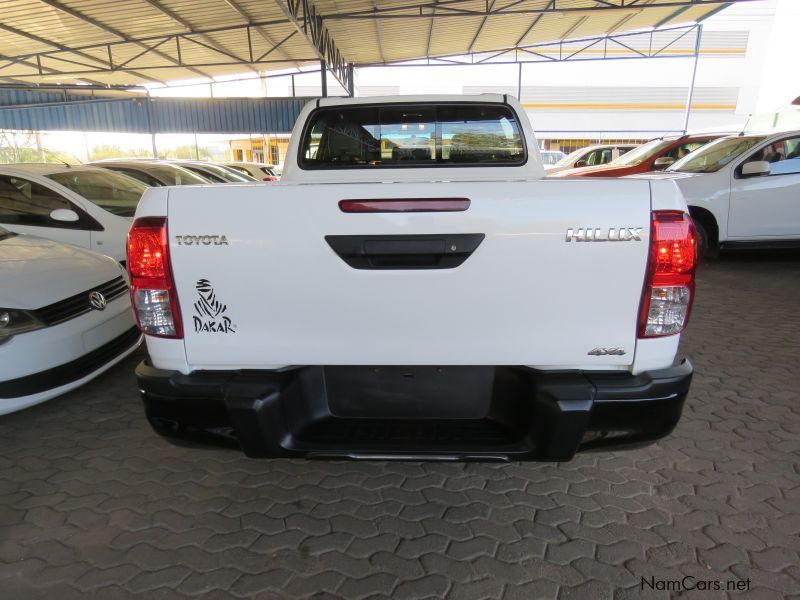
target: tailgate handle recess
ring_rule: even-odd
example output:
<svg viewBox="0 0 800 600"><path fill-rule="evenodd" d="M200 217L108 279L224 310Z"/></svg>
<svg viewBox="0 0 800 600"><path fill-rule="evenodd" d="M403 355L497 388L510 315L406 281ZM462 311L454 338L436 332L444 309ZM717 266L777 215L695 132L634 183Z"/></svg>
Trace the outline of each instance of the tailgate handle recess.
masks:
<svg viewBox="0 0 800 600"><path fill-rule="evenodd" d="M447 269L460 266L484 240L485 234L435 234L433 235L386 235L382 236L346 235L331 235L324 237L332 249L350 266L356 269L390 270L395 269Z"/></svg>

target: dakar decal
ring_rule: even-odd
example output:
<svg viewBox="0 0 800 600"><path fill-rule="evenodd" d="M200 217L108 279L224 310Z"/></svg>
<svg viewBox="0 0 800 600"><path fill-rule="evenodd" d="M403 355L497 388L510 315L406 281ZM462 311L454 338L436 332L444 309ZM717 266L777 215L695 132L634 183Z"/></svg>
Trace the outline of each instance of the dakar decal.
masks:
<svg viewBox="0 0 800 600"><path fill-rule="evenodd" d="M199 300L194 303L195 315L193 315L193 320L195 332L224 333L235 333L236 327L231 320L226 314L227 306L219 301L209 280L205 279L199 279L196 284Z"/></svg>

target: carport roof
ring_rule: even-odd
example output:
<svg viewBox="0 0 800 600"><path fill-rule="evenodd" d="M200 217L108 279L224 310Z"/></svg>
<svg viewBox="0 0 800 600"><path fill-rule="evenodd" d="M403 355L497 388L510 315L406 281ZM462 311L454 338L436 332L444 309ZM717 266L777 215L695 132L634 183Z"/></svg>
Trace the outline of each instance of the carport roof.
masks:
<svg viewBox="0 0 800 600"><path fill-rule="evenodd" d="M515 48L538 43L638 30L702 20L738 0L215 0L4 0L0 34L0 83L68 83L85 82L118 85L144 84L278 70L314 64L324 57L335 78L346 85L349 65L363 66Z"/></svg>

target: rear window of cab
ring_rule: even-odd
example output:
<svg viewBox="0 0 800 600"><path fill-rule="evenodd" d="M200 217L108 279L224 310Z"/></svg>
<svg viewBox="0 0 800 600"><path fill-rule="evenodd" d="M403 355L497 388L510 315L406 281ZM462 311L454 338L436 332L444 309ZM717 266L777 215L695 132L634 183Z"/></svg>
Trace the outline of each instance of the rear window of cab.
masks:
<svg viewBox="0 0 800 600"><path fill-rule="evenodd" d="M518 120L510 107L504 104L427 104L413 104L319 108L312 113L304 130L300 147L299 166L304 169L387 168L449 166L520 166L527 160L524 140Z"/></svg>

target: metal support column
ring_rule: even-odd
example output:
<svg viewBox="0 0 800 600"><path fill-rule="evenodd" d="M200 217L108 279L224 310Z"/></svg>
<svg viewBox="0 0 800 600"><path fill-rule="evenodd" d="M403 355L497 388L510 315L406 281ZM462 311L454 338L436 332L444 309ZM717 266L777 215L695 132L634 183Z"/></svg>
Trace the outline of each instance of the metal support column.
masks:
<svg viewBox="0 0 800 600"><path fill-rule="evenodd" d="M321 97L327 97L327 66L325 60L320 60L320 65L321 87Z"/></svg>
<svg viewBox="0 0 800 600"><path fill-rule="evenodd" d="M523 63L519 61L518 66L518 87L517 85L518 91L517 97L520 102L521 102L522 75L522 69Z"/></svg>
<svg viewBox="0 0 800 600"><path fill-rule="evenodd" d="M153 158L156 159L158 158L157 153L156 138L155 129L153 121L152 110L152 100L148 89L147 95L146 108L146 112L148 127L151 136L152 152Z"/></svg>
<svg viewBox="0 0 800 600"><path fill-rule="evenodd" d="M693 64L691 80L687 98L684 118L683 129L684 134L687 133L688 129L694 92L698 64L699 60L703 26L702 24L698 24L696 38Z"/></svg>
<svg viewBox="0 0 800 600"><path fill-rule="evenodd" d="M347 67L348 71L347 84L348 82L347 91L349 96L354 98L354 89L355 85L354 80L354 67L352 63L348 63Z"/></svg>

